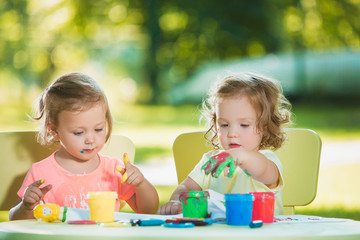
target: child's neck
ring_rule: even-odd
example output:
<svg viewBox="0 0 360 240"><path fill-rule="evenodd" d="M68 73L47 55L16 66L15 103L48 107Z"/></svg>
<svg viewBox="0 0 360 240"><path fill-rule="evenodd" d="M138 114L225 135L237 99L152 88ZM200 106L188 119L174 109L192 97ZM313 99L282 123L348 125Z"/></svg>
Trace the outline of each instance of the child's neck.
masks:
<svg viewBox="0 0 360 240"><path fill-rule="evenodd" d="M61 147L56 153L55 155L55 159L60 166L66 170L72 173L77 174L87 174L93 172L98 166L100 161L98 156L97 154L94 158L87 160L85 160L79 159L75 157L68 153L65 149Z"/></svg>

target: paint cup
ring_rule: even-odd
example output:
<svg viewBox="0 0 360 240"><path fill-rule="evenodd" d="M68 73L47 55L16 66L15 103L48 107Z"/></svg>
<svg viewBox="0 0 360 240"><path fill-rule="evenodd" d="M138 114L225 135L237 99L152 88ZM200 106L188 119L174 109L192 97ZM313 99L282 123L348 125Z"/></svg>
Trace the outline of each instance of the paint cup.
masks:
<svg viewBox="0 0 360 240"><path fill-rule="evenodd" d="M114 219L115 205L117 197L117 193L115 192L89 192L87 196L89 200L90 220L100 222L107 223L114 222Z"/></svg>
<svg viewBox="0 0 360 240"><path fill-rule="evenodd" d="M272 192L251 192L254 196L253 208L252 221L260 220L264 223L272 223L274 218L275 197L275 194Z"/></svg>
<svg viewBox="0 0 360 240"><path fill-rule="evenodd" d="M248 194L232 193L230 194L225 194L225 200L226 214L227 224L230 225L249 225L252 220L252 211L254 195L247 193Z"/></svg>
<svg viewBox="0 0 360 240"><path fill-rule="evenodd" d="M206 218L208 215L208 202L207 200L210 194L206 191L191 191L189 192L183 192L180 194L179 199L182 203L183 211L183 217L194 218Z"/></svg>

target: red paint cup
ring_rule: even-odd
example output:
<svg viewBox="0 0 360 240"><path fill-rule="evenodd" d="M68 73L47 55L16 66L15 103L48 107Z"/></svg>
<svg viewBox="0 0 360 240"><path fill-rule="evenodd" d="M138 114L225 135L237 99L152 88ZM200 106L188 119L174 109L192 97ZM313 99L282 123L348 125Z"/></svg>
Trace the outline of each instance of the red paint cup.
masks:
<svg viewBox="0 0 360 240"><path fill-rule="evenodd" d="M272 192L252 192L250 193L254 195L253 210L252 217L252 221L260 220L264 223L272 223L274 219L275 196L276 195Z"/></svg>

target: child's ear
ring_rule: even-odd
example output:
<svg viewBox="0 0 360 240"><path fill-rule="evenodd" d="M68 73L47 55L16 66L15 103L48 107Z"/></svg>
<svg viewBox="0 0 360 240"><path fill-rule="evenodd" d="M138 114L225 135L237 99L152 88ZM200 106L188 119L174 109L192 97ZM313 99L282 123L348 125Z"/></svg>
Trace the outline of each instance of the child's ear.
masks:
<svg viewBox="0 0 360 240"><path fill-rule="evenodd" d="M47 129L48 131L55 141L58 141L59 139L57 132L57 128L55 124L51 123L49 123Z"/></svg>

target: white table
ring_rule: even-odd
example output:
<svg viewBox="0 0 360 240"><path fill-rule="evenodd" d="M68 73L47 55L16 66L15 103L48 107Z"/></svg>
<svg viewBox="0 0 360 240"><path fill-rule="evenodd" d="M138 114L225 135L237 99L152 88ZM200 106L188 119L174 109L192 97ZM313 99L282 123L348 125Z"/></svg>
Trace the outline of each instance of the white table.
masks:
<svg viewBox="0 0 360 240"><path fill-rule="evenodd" d="M29 240L34 239L39 240L43 239L50 240L68 240L115 239L184 239L188 240L195 239L215 239L219 240L242 239L342 239L360 239L360 222L350 220L339 222L304 223L288 224L264 224L264 227L252 229L246 226L231 226L224 224L213 224L209 226L189 228L166 228L162 226L150 227L138 227L107 228L96 225L73 225L65 223L51 223L41 222L34 220L18 220L20 221L4 222L0 223L0 239L18 239Z"/></svg>

